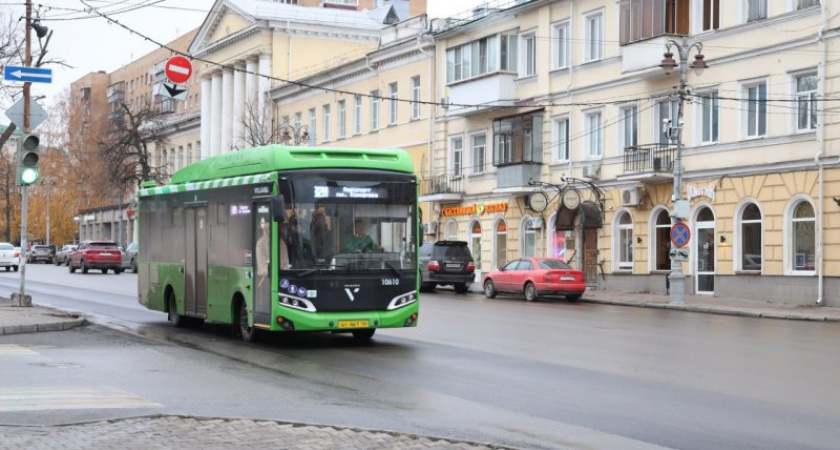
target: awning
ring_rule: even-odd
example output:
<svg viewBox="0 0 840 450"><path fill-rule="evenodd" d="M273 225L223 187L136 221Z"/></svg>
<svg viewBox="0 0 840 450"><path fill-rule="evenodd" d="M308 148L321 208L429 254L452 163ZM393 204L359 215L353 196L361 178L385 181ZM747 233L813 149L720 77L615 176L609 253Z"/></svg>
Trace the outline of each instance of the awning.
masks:
<svg viewBox="0 0 840 450"><path fill-rule="evenodd" d="M603 227L600 208L597 204L591 201L581 202L577 209L569 209L562 205L560 207L555 218L555 230L560 231L567 231L575 229L575 222L576 218L579 213L583 213L582 222L583 228L594 228L598 229Z"/></svg>

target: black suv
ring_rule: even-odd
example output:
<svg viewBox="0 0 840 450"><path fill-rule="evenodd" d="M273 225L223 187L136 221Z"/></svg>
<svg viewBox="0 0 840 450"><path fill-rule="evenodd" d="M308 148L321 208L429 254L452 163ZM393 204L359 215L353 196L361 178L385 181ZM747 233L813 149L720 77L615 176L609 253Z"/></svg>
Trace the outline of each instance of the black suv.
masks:
<svg viewBox="0 0 840 450"><path fill-rule="evenodd" d="M35 263L40 261L48 263L53 264L55 260L55 247L51 245L34 245L28 255L27 259L27 263Z"/></svg>
<svg viewBox="0 0 840 450"><path fill-rule="evenodd" d="M439 241L423 243L420 249L419 258L421 277L421 291L433 291L437 285L452 285L457 293L466 293L475 276L475 267L473 258L466 242L462 241Z"/></svg>

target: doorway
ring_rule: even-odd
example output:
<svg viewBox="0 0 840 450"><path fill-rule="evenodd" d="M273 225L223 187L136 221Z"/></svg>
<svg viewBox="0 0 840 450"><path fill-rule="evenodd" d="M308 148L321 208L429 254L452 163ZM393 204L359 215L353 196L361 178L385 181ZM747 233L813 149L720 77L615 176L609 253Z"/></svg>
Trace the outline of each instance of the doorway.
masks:
<svg viewBox="0 0 840 450"><path fill-rule="evenodd" d="M598 255L598 229L594 228L583 228L583 258L582 265L587 286L597 286L598 282L598 263L597 259Z"/></svg>
<svg viewBox="0 0 840 450"><path fill-rule="evenodd" d="M186 244L185 265L185 314L191 316L205 318L207 310L207 255L208 238L207 210L207 206L186 207L185 240Z"/></svg>
<svg viewBox="0 0 840 450"><path fill-rule="evenodd" d="M708 207L703 206L698 212L695 223L694 246L692 253L694 256L695 292L699 294L714 294L714 286L716 253L715 246L715 219L712 210Z"/></svg>

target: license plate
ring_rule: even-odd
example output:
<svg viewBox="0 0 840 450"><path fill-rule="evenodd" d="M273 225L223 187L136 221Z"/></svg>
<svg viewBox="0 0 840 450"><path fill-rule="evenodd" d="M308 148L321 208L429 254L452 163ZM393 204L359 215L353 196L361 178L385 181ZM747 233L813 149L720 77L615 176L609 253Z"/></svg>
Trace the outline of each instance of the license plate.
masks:
<svg viewBox="0 0 840 450"><path fill-rule="evenodd" d="M575 281L575 277L569 276L562 276L561 279L561 281Z"/></svg>
<svg viewBox="0 0 840 450"><path fill-rule="evenodd" d="M447 263L446 266L449 269L459 269L461 266L461 264L455 263Z"/></svg>
<svg viewBox="0 0 840 450"><path fill-rule="evenodd" d="M103 252L99 254L102 256L111 256L111 253L107 252Z"/></svg>
<svg viewBox="0 0 840 450"><path fill-rule="evenodd" d="M363 328L369 328L369 320L341 320L337 322L340 329Z"/></svg>

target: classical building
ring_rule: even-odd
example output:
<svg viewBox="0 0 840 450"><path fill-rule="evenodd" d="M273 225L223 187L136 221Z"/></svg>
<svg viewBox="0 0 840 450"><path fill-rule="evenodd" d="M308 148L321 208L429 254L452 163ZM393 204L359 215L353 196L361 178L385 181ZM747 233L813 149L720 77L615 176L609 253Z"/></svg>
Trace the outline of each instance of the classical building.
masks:
<svg viewBox="0 0 840 450"><path fill-rule="evenodd" d="M670 264L670 234L675 165L680 154L684 171L680 198L689 200L682 214L691 234L683 267L688 292L785 302L840 304L840 208L834 198L840 195L834 109L829 89L839 70L827 60L837 46L840 4L815 0L670 1L530 0L497 9L487 7L434 23L438 63L437 92L449 108L437 119L431 183L425 184L421 199L434 202L437 213L426 228L438 238L467 240L484 270L523 255L560 255L584 271L591 287L665 293ZM680 103L680 67L667 74L660 67L670 40L672 57L679 63L679 47L700 43L708 69L699 75L688 69ZM688 63L699 53L696 46L690 49Z"/></svg>

